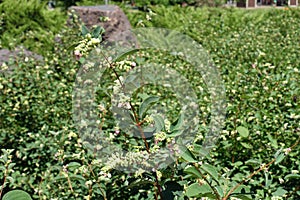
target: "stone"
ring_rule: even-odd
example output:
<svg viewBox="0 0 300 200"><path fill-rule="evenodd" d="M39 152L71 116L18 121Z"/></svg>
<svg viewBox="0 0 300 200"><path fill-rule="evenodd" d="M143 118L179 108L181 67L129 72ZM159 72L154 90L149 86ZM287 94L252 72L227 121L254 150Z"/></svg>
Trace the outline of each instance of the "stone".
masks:
<svg viewBox="0 0 300 200"><path fill-rule="evenodd" d="M33 58L39 60L43 60L43 57L32 52L28 50L21 47L19 47L14 50L2 49L0 49L0 67L4 62L7 63L11 60L15 60L19 55L22 55L24 57Z"/></svg>
<svg viewBox="0 0 300 200"><path fill-rule="evenodd" d="M117 42L124 41L122 42L134 41L134 35L130 32L131 26L126 15L124 13L118 6L114 5L101 5L97 6L74 6L70 7L70 10L74 10L82 22L90 29L95 25L100 25L106 30L103 36L103 40L108 42Z"/></svg>

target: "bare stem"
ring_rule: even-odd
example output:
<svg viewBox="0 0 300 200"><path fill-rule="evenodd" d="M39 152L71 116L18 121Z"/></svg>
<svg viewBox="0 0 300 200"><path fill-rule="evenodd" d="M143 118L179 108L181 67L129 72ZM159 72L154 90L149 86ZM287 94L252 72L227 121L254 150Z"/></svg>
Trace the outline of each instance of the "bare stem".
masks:
<svg viewBox="0 0 300 200"><path fill-rule="evenodd" d="M163 199L161 191L161 185L160 187L159 182L156 172L155 173L155 186L157 187L157 191L159 192L157 192L156 193L156 199L157 197L159 195L161 200ZM159 194L157 196L157 193Z"/></svg>
<svg viewBox="0 0 300 200"><path fill-rule="evenodd" d="M255 171L251 174L245 179L239 183L228 192L227 195L221 200L227 200L232 193L239 187L244 184L255 175L259 173L261 171L267 168L277 160L275 159L273 159L273 160L268 163L269 164L263 165L259 168L259 169Z"/></svg>
<svg viewBox="0 0 300 200"><path fill-rule="evenodd" d="M3 185L2 183L0 194L0 199L2 195L2 194L6 181L8 170L8 166L7 166L5 171Z"/></svg>
<svg viewBox="0 0 300 200"><path fill-rule="evenodd" d="M259 173L261 171L267 168L271 165L276 161L276 158L275 158L265 165L262 165L259 169L255 171L242 181L236 185L236 186L232 188L222 200L227 200L232 193L239 187L244 184L255 175ZM300 135L299 137L295 143L290 147L292 149L299 144L300 140Z"/></svg>
<svg viewBox="0 0 300 200"><path fill-rule="evenodd" d="M143 121L141 121L140 122L139 117L134 107L130 100L130 103L129 101L130 109L133 113L136 125L138 128L144 143L147 153L150 154L150 150L149 145L147 141L143 130L141 125L143 124ZM108 60L108 58L101 52L102 55L105 59L109 65L109 67L113 72L117 78L124 92L125 88L125 87L118 73L117 72L114 68L114 64ZM159 195L161 200L162 200L161 186L159 184L158 178L156 172L155 173L155 181L154 185L158 188L157 189L155 196L155 200L156 198L157 200Z"/></svg>
<svg viewBox="0 0 300 200"><path fill-rule="evenodd" d="M73 194L74 192L73 188L71 182L71 181L68 175L67 177L68 183L71 190Z"/></svg>

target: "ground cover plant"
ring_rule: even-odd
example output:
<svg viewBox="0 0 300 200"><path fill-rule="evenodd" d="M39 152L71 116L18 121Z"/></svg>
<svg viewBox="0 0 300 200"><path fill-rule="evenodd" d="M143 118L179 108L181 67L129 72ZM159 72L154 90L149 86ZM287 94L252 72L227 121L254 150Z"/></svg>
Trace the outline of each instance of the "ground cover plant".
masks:
<svg viewBox="0 0 300 200"><path fill-rule="evenodd" d="M51 10L46 9L46 2L42 2L38 0L20 1L5 0L0 2L0 27L0 48L6 48L11 49L17 46L22 46L28 49L37 53L42 54L48 50L53 50L55 33L56 35L62 27L66 20L66 15L57 9Z"/></svg>
<svg viewBox="0 0 300 200"><path fill-rule="evenodd" d="M95 98L97 109L95 110L97 127L113 145L122 147L135 153L143 158L148 155L141 152L156 150L169 144L179 134L178 129L185 125L180 115L180 102L168 88L153 84L143 88L133 95L128 109L132 114L136 124L145 125L154 125L154 137L134 139L115 119L112 111L113 98L126 105L121 77L131 70L147 63L155 63L160 66L172 68L186 78L194 89L200 111L198 133L194 143L182 151L175 163L158 169L150 170L140 169L130 173L118 170L118 165L127 166L133 162L125 157L112 157L118 162L104 163L101 157L84 144L84 133L88 131L87 127L78 126L78 118L74 117L74 82L80 83L77 75L89 53L101 40L101 29L88 30L79 25L75 18L74 27L65 27L59 34L59 42L42 53L44 57L44 61L29 59L21 55L15 60L0 67L0 143L3 150L0 159L1 198L11 190L24 190L34 199L200 199L204 197L211 199L299 199L300 194L299 136L300 115L299 96L299 50L300 13L298 9L243 10L235 9L228 9L165 7L157 6L146 12L135 12L125 10L134 27L162 27L177 30L188 35L201 44L208 53L221 75L226 89L226 116L219 139L209 155L203 157L201 150L201 143L210 120L210 106L213 100L208 98L209 92L202 76L194 70L193 66L185 61L180 54L173 55L165 52L145 50L135 51L116 60L109 61L109 56L102 54L106 69L104 75L97 87ZM163 120L154 113L156 106L164 108L168 120ZM76 113L82 117L85 113Z"/></svg>

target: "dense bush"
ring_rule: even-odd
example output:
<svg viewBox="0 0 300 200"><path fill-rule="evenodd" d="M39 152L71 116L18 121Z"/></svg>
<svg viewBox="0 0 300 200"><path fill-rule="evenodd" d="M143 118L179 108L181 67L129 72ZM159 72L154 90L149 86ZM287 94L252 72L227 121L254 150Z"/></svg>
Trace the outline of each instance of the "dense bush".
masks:
<svg viewBox="0 0 300 200"><path fill-rule="evenodd" d="M66 20L66 15L58 10L48 10L45 3L43 3L39 0L25 0L19 1L9 0L5 0L0 3L0 26L1 24L0 32L0 36L1 44L2 48L14 48L19 45L21 45L29 49L38 53L42 54L47 51L53 50L54 40L55 35L60 31Z"/></svg>
<svg viewBox="0 0 300 200"><path fill-rule="evenodd" d="M236 196L242 199L299 199L299 151L299 120L300 116L299 95L299 56L300 13L298 9L284 10L273 9L269 10L202 9L171 7L151 7L151 12L145 13L127 12L133 26L155 26L178 30L189 35L201 44L208 52L221 73L226 89L227 102L226 119L219 141L209 156L202 158L199 152L199 139L173 164L160 170L125 173L114 169L108 162L106 166L98 156L83 145L82 135L73 119L72 96L76 75L84 59L76 60L73 55L74 46L87 40L79 35L78 27L63 29L59 35L60 42L49 48L54 50L39 49L46 58L42 61L31 60L21 55L15 60L0 67L0 143L2 149L14 149L14 151L3 151L0 158L0 182L6 183L0 193L4 194L13 189L22 189L31 194L33 199L154 199L160 196L164 199L180 199L208 197L218 199ZM113 144L122 146L137 152L147 149L142 142L128 137L128 133L120 129L112 118L111 105L111 96L116 88L114 80L136 65L154 62L177 70L190 81L196 92L201 110L199 135L205 134L205 129L209 121L209 106L212 100L207 98L208 92L201 75L196 73L190 64L186 62L178 55L170 55L164 52L146 51L135 52L109 66L101 83L96 97L98 105L99 127ZM153 85L140 92L132 106L136 111L149 100L147 94L159 96L161 106L167 109L171 121L175 121L173 130L163 130L158 145L167 144L166 135L176 135L176 125L180 124L178 108L178 103L168 90ZM154 141L149 138L150 147L157 148ZM231 191L239 182L244 184ZM126 166L127 159L119 161ZM158 121L166 127L167 123Z"/></svg>
<svg viewBox="0 0 300 200"><path fill-rule="evenodd" d="M133 0L129 1L121 1L124 2L130 3L133 5L140 7L145 7L153 5L162 5L166 6L179 5L187 6L187 5L191 6L195 6L197 7L202 6L217 7L221 6L225 3L227 3L223 0Z"/></svg>

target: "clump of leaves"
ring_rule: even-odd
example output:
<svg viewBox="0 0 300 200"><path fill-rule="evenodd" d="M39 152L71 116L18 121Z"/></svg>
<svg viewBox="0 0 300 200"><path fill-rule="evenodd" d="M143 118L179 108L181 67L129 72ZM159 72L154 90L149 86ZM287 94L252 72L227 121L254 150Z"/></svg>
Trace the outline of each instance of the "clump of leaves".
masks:
<svg viewBox="0 0 300 200"><path fill-rule="evenodd" d="M0 37L3 48L14 48L19 45L21 45L37 53L44 55L46 50L53 50L54 39L55 35L61 30L66 21L66 14L58 10L48 10L45 3L43 3L39 0L19 1L9 0L5 0L0 2L0 13L2 14L1 19Z"/></svg>

